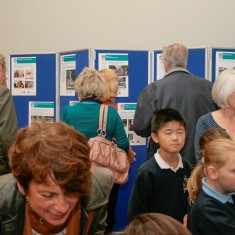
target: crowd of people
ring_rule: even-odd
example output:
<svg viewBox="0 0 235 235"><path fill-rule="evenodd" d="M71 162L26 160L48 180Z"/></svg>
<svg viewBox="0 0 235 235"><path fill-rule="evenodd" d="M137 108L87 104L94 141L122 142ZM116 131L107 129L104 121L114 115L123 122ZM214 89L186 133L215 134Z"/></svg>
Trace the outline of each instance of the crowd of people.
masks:
<svg viewBox="0 0 235 235"><path fill-rule="evenodd" d="M128 203L127 213L129 217L129 224L117 234L130 235L154 234L163 235L228 235L235 234L235 81L235 68L227 69L220 74L213 84L207 80L193 75L187 70L188 50L184 45L176 43L163 48L163 65L166 73L163 78L148 85L139 95L132 128L138 136L149 137L148 150L146 154L147 160L137 170ZM4 56L0 54L0 227L2 235L12 234L27 235L36 234L77 235L112 234L116 219L115 213L120 185L114 182L112 173L109 169L92 164L89 157L90 147L87 140L96 136L99 129L100 108L102 104L108 105L108 112L105 137L110 141L115 139L117 146L126 152L130 162L135 163L136 154L131 147L116 103L116 97L118 93L118 73L112 69L97 70L92 68L84 68L75 81L74 86L79 101L77 105L64 107L62 121L51 123L44 121L34 121L32 125L18 130L17 119L10 90L6 86L6 64Z"/></svg>

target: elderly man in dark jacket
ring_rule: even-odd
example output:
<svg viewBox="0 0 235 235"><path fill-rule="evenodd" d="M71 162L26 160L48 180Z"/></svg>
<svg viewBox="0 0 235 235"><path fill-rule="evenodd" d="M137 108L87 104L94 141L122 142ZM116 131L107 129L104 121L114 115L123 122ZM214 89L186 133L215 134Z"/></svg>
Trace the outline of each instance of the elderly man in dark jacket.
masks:
<svg viewBox="0 0 235 235"><path fill-rule="evenodd" d="M151 133L151 120L153 112L166 108L173 108L179 111L185 118L187 125L187 134L186 143L181 152L182 157L195 165L194 146L194 139L196 123L199 117L207 113L215 110L216 108L211 95L212 83L205 79L203 79L192 74L186 69L188 57L188 49L182 44L175 43L163 49L163 63L166 73L163 79L154 82L150 84L143 90L139 96L136 110L134 118L134 131L139 135L143 137L149 137ZM150 139L148 148L147 159L148 159L156 153L157 147L155 143Z"/></svg>

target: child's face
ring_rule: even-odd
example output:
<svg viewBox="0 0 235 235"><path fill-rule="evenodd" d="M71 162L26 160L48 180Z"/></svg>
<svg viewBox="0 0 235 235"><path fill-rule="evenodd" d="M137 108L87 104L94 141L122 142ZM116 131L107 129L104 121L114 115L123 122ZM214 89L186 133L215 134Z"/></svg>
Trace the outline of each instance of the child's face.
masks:
<svg viewBox="0 0 235 235"><path fill-rule="evenodd" d="M215 175L216 173L217 186L216 190L223 194L227 194L233 192L235 192L235 152L227 152L228 155L226 159L226 163L223 166L216 170Z"/></svg>
<svg viewBox="0 0 235 235"><path fill-rule="evenodd" d="M173 154L178 154L181 149L183 148L185 141L186 136L186 132L184 126L179 122L175 121L172 121L168 122L160 128L157 134L152 134L152 137L154 141L160 145L161 152L165 152Z"/></svg>

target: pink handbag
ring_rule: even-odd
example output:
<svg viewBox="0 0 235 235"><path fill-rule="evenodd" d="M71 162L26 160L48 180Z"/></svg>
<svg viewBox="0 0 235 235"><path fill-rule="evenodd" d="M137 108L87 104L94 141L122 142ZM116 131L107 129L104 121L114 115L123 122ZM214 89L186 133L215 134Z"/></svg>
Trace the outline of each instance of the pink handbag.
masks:
<svg viewBox="0 0 235 235"><path fill-rule="evenodd" d="M99 123L99 128L97 131L98 135L95 137L90 139L88 142L90 146L90 158L91 162L95 164L100 166L109 168L113 174L115 184L124 184L128 180L128 176L130 165L127 154L124 150L120 149L115 142L114 139L111 141L105 138L106 132L107 118L108 110L108 106L102 104L100 108Z"/></svg>

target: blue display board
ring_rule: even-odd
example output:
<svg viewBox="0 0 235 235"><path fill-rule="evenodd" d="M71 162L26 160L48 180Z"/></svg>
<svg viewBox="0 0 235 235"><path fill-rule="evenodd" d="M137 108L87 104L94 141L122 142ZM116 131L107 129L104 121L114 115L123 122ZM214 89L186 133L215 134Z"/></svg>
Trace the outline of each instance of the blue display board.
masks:
<svg viewBox="0 0 235 235"><path fill-rule="evenodd" d="M10 55L10 78L13 78L12 71L12 58L36 57L36 96L24 96L14 95L13 97L18 123L19 128L24 127L28 125L28 107L29 101L37 101L50 102L54 102L56 106L56 53L50 54L18 54ZM55 108L55 118L56 116L56 107ZM11 83L13 82L11 79Z"/></svg>
<svg viewBox="0 0 235 235"><path fill-rule="evenodd" d="M90 54L89 50L83 50L79 51L75 51L65 52L59 53L59 57L63 56L64 55L70 55L75 54L76 58L76 73L75 78L77 79L78 76L84 67L88 67L89 66L89 62ZM65 106L69 105L69 102L72 101L78 101L78 98L76 93L75 96L61 96L60 94L60 121L62 118L62 113ZM58 81L60 84L60 75ZM60 63L59 67L59 69L61 65ZM60 62L60 59L59 60Z"/></svg>
<svg viewBox="0 0 235 235"><path fill-rule="evenodd" d="M211 48L211 70L212 78L212 82L214 82L216 78L216 53L219 52L231 52L235 53L235 49L233 48L234 49L222 48Z"/></svg>
<svg viewBox="0 0 235 235"><path fill-rule="evenodd" d="M116 100L117 103L137 103L137 100L140 93L148 84L149 74L149 55L148 51L139 51L117 50L95 50L96 54L95 67L98 71L99 59L99 53L105 53L109 54L113 53L120 54L128 54L128 66L129 88L129 97L118 97ZM126 184L120 186L116 212L116 223L113 231L121 231L128 223L127 208L130 195L132 188L135 175L138 168L146 159L147 145L143 146L132 146L133 150L137 153L136 159L137 159L135 163L131 165L129 174L129 178Z"/></svg>
<svg viewBox="0 0 235 235"><path fill-rule="evenodd" d="M208 78L207 77L207 57L208 49L206 48L191 48L193 49L188 49L188 62L187 69L193 74L202 78L210 79ZM163 52L160 50L154 52L154 62L155 60L154 67L154 80L156 80L157 72L157 65L156 58L157 54L161 54Z"/></svg>

